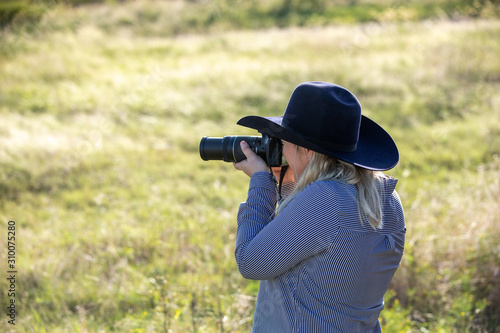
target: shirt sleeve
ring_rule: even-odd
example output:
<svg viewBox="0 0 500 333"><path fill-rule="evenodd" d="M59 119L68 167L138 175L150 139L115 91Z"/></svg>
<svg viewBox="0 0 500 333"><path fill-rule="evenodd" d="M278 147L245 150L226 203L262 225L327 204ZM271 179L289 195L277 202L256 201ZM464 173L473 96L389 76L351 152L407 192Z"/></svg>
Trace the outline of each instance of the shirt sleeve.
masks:
<svg viewBox="0 0 500 333"><path fill-rule="evenodd" d="M277 277L306 259L328 248L336 235L335 228L339 223L335 208L335 200L326 196L318 184L313 183L296 196L278 216L274 218L274 212L276 205L276 188L268 174L256 173L251 178L247 202L241 204L238 213L238 227L235 257L241 274L247 279L265 280Z"/></svg>

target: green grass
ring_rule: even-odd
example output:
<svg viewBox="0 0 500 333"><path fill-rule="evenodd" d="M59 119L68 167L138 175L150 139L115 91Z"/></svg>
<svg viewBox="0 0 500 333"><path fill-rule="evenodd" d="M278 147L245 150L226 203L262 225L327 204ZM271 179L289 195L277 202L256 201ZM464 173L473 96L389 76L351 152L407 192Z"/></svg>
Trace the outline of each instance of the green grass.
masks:
<svg viewBox="0 0 500 333"><path fill-rule="evenodd" d="M382 313L383 332L498 332L499 301L500 173L500 23L490 2L476 2L482 9L480 19L449 20L453 13L470 11L471 5L458 6L437 18L421 21L423 9L432 6L431 2L401 6L381 1L359 1L357 7L326 7L324 16L312 15L306 7L278 18L261 14L262 26L255 31L245 16L238 27L232 17L252 14L246 3L206 2L208 3L132 2L70 7L55 2L36 20L11 25L0 31L0 219L5 233L9 219L18 222L18 332L164 332L249 332L258 284L240 277L233 257L238 203L245 201L248 179L224 162L203 162L198 155L198 144L203 135L256 134L235 124L239 118L247 114L274 115L282 113L294 86L305 80L328 80L349 87L359 98L366 114L387 128L400 147L401 162L390 174L400 179L397 187L405 208L408 229L405 256L386 297L386 308ZM216 13L207 31L195 33L206 25L193 22L204 4ZM0 307L6 308L7 279L1 279ZM370 6L380 6L380 16L364 20L362 15L375 15ZM281 4L277 2L258 10L267 14ZM330 20L333 12L348 23ZM0 328L10 329L4 314ZM6 263L5 251L0 252L0 262ZM5 237L0 237L0 246L6 248Z"/></svg>
<svg viewBox="0 0 500 333"><path fill-rule="evenodd" d="M500 0L420 0L402 1L380 0L344 0L336 1L314 0L307 1L291 0L259 0L255 1L223 0L197 1L198 0L153 2L149 1L111 0L8 0L0 4L0 27L10 27L16 30L32 29L36 22L46 19L46 14L56 9L72 6L79 14L70 21L58 20L52 27L58 29L65 27L76 27L87 23L94 24L107 31L115 33L133 28L134 33L149 36L156 35L161 36L194 33L219 32L229 29L260 29L276 27L303 26L323 26L333 24L354 24L364 22L414 21L439 18L485 18L498 17L500 10ZM106 6L96 6L95 3L106 3ZM87 11L85 4L90 5L91 11Z"/></svg>

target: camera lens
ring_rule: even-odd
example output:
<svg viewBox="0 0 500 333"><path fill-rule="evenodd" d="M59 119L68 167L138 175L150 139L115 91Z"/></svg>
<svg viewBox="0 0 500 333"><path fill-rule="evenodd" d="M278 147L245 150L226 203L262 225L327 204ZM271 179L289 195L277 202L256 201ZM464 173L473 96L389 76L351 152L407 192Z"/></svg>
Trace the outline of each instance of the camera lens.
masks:
<svg viewBox="0 0 500 333"><path fill-rule="evenodd" d="M226 136L222 138L218 137L203 137L200 143L199 149L201 158L206 161L211 160L222 160L226 162L240 162L246 158L240 147L240 142L245 140L254 151L259 147L260 140L261 138L257 136Z"/></svg>
<svg viewBox="0 0 500 333"><path fill-rule="evenodd" d="M223 160L222 149L222 144L223 138L203 137L200 143L199 149L201 158L206 161L211 160Z"/></svg>

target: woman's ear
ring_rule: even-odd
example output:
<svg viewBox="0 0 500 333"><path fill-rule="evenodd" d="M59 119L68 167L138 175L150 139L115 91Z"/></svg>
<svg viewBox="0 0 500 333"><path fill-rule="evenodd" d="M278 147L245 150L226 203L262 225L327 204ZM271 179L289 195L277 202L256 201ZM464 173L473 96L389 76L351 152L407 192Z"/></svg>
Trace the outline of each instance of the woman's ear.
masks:
<svg viewBox="0 0 500 333"><path fill-rule="evenodd" d="M313 151L309 149L305 149L306 157L308 162L311 161L312 158L314 154L314 151Z"/></svg>

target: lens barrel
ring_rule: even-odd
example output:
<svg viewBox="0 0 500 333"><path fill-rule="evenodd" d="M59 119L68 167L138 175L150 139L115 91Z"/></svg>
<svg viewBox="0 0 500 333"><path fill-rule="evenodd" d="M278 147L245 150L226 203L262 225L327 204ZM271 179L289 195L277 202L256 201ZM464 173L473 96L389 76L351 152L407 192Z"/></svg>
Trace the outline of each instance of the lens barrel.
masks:
<svg viewBox="0 0 500 333"><path fill-rule="evenodd" d="M200 143L199 151L202 159L206 161L211 160L222 160L226 162L239 162L247 158L243 153L240 147L240 141L246 141L252 149L257 153L260 147L260 143L261 137L257 136L226 136L224 137L203 137Z"/></svg>
<svg viewBox="0 0 500 333"><path fill-rule="evenodd" d="M261 136L236 136L214 137L203 137L200 143L199 151L202 159L206 161L213 160L221 160L227 162L239 162L245 160L246 158L240 147L240 143L243 141L247 142L251 149L266 162L269 167L277 167L287 165L287 163L282 154L282 144L280 139L274 138L264 134Z"/></svg>

